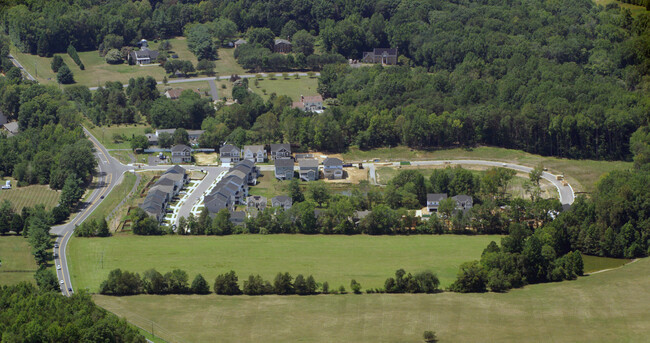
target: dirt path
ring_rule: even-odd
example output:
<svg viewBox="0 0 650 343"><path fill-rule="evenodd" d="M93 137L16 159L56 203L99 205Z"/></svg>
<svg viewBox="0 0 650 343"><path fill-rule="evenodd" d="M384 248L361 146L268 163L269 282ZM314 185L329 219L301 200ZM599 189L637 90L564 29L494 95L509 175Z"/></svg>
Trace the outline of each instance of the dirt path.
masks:
<svg viewBox="0 0 650 343"><path fill-rule="evenodd" d="M593 272L585 274L586 275L591 275L609 271L615 270L623 267L636 262L640 259L637 258L625 264L615 268L611 268L600 270Z"/></svg>

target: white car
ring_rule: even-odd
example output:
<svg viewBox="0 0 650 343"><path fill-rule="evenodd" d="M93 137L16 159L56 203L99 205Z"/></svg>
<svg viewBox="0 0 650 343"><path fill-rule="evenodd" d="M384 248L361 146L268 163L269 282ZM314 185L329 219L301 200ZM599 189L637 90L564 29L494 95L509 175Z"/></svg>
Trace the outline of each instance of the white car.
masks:
<svg viewBox="0 0 650 343"><path fill-rule="evenodd" d="M57 265L56 269L59 270L61 270L61 266L59 265Z"/></svg>
<svg viewBox="0 0 650 343"><path fill-rule="evenodd" d="M60 284L64 284L64 280L60 280Z"/></svg>

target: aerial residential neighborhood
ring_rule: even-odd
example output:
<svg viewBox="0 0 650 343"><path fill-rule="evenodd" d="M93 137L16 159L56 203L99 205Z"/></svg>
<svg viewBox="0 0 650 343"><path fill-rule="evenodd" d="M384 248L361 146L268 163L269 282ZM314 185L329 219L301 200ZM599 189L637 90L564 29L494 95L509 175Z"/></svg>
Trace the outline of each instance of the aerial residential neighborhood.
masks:
<svg viewBox="0 0 650 343"><path fill-rule="evenodd" d="M650 0L523 1L291 0L224 1L34 0L1 2L0 21L0 342L646 342L650 336L650 118Z"/></svg>

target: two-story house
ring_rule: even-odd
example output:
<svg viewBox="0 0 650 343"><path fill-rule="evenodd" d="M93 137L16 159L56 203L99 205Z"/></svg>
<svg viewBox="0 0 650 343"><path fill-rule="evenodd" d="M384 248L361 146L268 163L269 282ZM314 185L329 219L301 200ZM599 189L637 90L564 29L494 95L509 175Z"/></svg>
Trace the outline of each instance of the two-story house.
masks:
<svg viewBox="0 0 650 343"><path fill-rule="evenodd" d="M280 207L284 209L285 211L289 210L292 206L292 198L288 196L284 195L278 195L280 196L276 196L271 199L271 206L274 207Z"/></svg>
<svg viewBox="0 0 650 343"><path fill-rule="evenodd" d="M428 210L430 213L435 212L437 212L441 201L445 199L448 197L446 193L429 193L431 194L427 194L427 206Z"/></svg>
<svg viewBox="0 0 650 343"><path fill-rule="evenodd" d="M292 103L292 108L296 108L300 109L304 111L315 112L319 113L323 111L323 99L321 95L311 96L301 96L300 101Z"/></svg>
<svg viewBox="0 0 650 343"><path fill-rule="evenodd" d="M301 159L299 162L299 174L301 179L305 181L316 181L319 177L319 163L317 159Z"/></svg>
<svg viewBox="0 0 650 343"><path fill-rule="evenodd" d="M266 151L264 145L248 145L244 146L243 153L243 159L248 160L252 162L256 162L261 163L265 162L266 156Z"/></svg>
<svg viewBox="0 0 650 343"><path fill-rule="evenodd" d="M273 160L283 158L290 158L292 157L291 152L291 148L290 144L285 143L281 143L279 144L271 144L271 159Z"/></svg>
<svg viewBox="0 0 650 343"><path fill-rule="evenodd" d="M253 196L249 196L246 201L248 210L251 211L251 210L262 211L267 207L267 198L263 196L255 195Z"/></svg>
<svg viewBox="0 0 650 343"><path fill-rule="evenodd" d="M274 162L274 169L275 177L281 180L289 180L293 178L294 170L294 163L293 159L289 158L277 158Z"/></svg>
<svg viewBox="0 0 650 343"><path fill-rule="evenodd" d="M456 201L456 210L468 210L472 208L473 206L473 199L471 196L465 195L457 195L452 197L452 199Z"/></svg>
<svg viewBox="0 0 650 343"><path fill-rule="evenodd" d="M190 163L192 158L191 157L191 149L188 145L178 144L180 145L176 145L171 148L171 162L175 164L180 163Z"/></svg>
<svg viewBox="0 0 650 343"><path fill-rule="evenodd" d="M326 158L323 162L323 173L325 178L330 179L343 179L343 163L340 159L336 158Z"/></svg>
<svg viewBox="0 0 650 343"><path fill-rule="evenodd" d="M226 144L221 147L219 151L220 153L220 159L222 163L236 163L240 161L241 152L239 148L235 146L230 144Z"/></svg>

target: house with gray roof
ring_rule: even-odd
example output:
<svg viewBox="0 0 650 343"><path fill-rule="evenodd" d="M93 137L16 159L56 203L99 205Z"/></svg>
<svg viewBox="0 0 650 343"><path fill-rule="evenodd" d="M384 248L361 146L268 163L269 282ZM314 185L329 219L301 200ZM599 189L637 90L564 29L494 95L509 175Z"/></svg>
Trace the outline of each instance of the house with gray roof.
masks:
<svg viewBox="0 0 650 343"><path fill-rule="evenodd" d="M246 201L247 207L247 208L250 212L251 210L262 211L267 207L267 198L263 196L255 195L251 196L249 196Z"/></svg>
<svg viewBox="0 0 650 343"><path fill-rule="evenodd" d="M278 53L287 53L291 52L292 48L292 45L288 40L284 39L275 39L274 42L273 48L273 52Z"/></svg>
<svg viewBox="0 0 650 343"><path fill-rule="evenodd" d="M468 210L472 208L473 206L473 199L471 196L465 195L457 195L452 197L452 199L456 201L456 210Z"/></svg>
<svg viewBox="0 0 650 343"><path fill-rule="evenodd" d="M373 51L363 53L362 62L365 63L372 63L388 65L396 65L398 61L398 48L374 48Z"/></svg>
<svg viewBox="0 0 650 343"><path fill-rule="evenodd" d="M427 207L430 213L431 212L437 212L441 201L445 199L448 197L446 193L431 193L427 194Z"/></svg>
<svg viewBox="0 0 650 343"><path fill-rule="evenodd" d="M288 196L284 195L278 195L280 196L276 196L271 199L271 206L274 207L280 207L284 209L285 211L289 210L292 206L292 198Z"/></svg>
<svg viewBox="0 0 650 343"><path fill-rule="evenodd" d="M293 159L289 158L279 158L274 160L274 169L275 177L281 180L289 180L293 178L294 170L294 163Z"/></svg>
<svg viewBox="0 0 650 343"><path fill-rule="evenodd" d="M247 44L247 41L243 39L237 39L233 44L235 48L236 48L244 44Z"/></svg>
<svg viewBox="0 0 650 343"><path fill-rule="evenodd" d="M220 159L222 163L235 163L239 162L241 158L240 159L241 152L239 148L235 146L230 144L226 144L226 145L221 146L219 150L220 155Z"/></svg>
<svg viewBox="0 0 650 343"><path fill-rule="evenodd" d="M150 50L146 45L142 45L140 50L136 51L132 51L128 56L128 61L129 59L130 64L140 65L144 65L154 63L157 59L159 55L159 52L155 50Z"/></svg>
<svg viewBox="0 0 650 343"><path fill-rule="evenodd" d="M231 209L230 214L230 222L237 226L244 226L245 224L246 217L246 213L242 211L232 211Z"/></svg>
<svg viewBox="0 0 650 343"><path fill-rule="evenodd" d="M190 163L192 158L191 155L191 149L189 146L182 144L178 144L180 145L176 145L171 148L171 162L175 164L180 163Z"/></svg>
<svg viewBox="0 0 650 343"><path fill-rule="evenodd" d="M264 145L245 145L243 151L243 159L248 161L261 163L265 162L266 156L267 154Z"/></svg>
<svg viewBox="0 0 650 343"><path fill-rule="evenodd" d="M184 184L187 183L187 175L185 169L179 166L174 166L165 171L161 176L153 185L149 190L143 202L139 207L143 209L147 214L155 218L160 222L164 219L167 206L174 196L178 195Z"/></svg>
<svg viewBox="0 0 650 343"><path fill-rule="evenodd" d="M317 159L300 159L299 162L299 175L302 180L307 181L316 181L319 177L319 163Z"/></svg>
<svg viewBox="0 0 650 343"><path fill-rule="evenodd" d="M18 122L16 121L11 121L13 122L9 122L2 125L2 131L6 132L7 136L9 137L17 135L20 132Z"/></svg>
<svg viewBox="0 0 650 343"><path fill-rule="evenodd" d="M257 180L258 175L258 171L257 167L255 167L254 163L248 160L242 160L235 165L231 170L235 171L236 170L241 172L246 175L246 179L248 184L255 185Z"/></svg>
<svg viewBox="0 0 650 343"><path fill-rule="evenodd" d="M337 158L333 158L329 157L331 158L326 158L323 162L323 173L325 178L330 179L343 179L343 162Z"/></svg>
<svg viewBox="0 0 650 343"><path fill-rule="evenodd" d="M271 159L274 160L277 158L290 158L292 157L291 152L291 148L290 144L286 143L281 143L279 144L271 144Z"/></svg>

